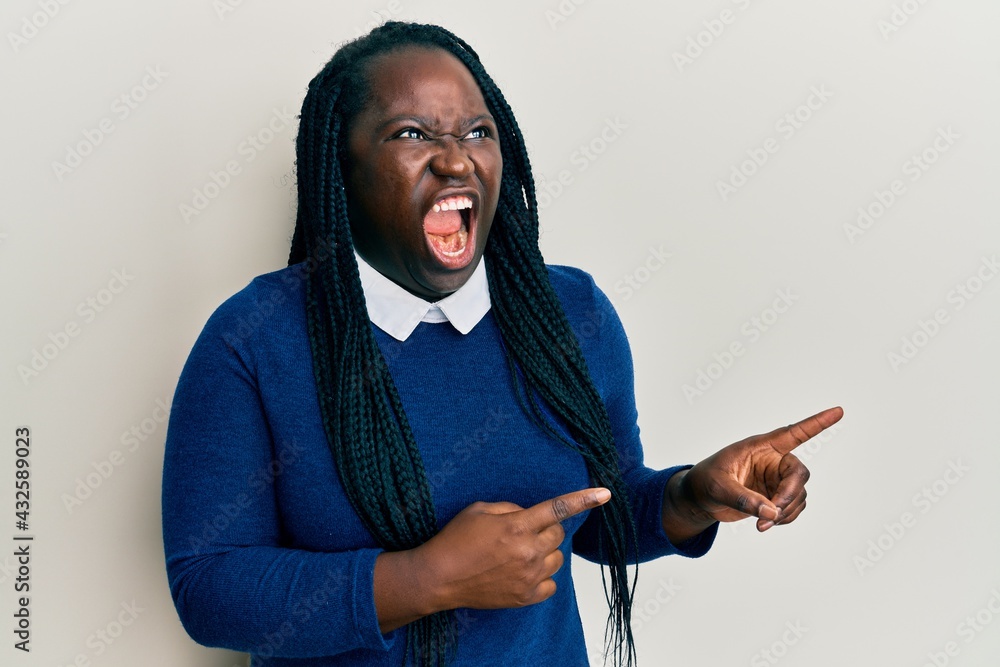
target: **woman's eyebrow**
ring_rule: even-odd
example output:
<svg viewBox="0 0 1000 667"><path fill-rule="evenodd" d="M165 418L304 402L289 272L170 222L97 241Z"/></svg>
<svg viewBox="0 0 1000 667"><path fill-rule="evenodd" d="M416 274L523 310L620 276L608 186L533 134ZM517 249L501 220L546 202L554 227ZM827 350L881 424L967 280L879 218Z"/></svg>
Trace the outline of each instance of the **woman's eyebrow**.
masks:
<svg viewBox="0 0 1000 667"><path fill-rule="evenodd" d="M378 132L391 125L402 122L412 122L415 124L430 128L434 127L436 121L428 117L404 114L391 117L378 124L375 129ZM495 124L495 120L491 114L481 114L476 116L462 121L462 127L470 126L484 121L488 121Z"/></svg>

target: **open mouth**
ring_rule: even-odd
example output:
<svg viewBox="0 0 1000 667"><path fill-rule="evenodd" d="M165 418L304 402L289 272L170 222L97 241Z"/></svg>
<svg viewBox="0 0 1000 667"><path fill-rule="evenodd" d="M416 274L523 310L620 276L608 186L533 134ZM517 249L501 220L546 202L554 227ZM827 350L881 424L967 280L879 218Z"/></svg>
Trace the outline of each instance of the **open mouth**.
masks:
<svg viewBox="0 0 1000 667"><path fill-rule="evenodd" d="M428 245L438 261L449 268L463 268L471 258L474 224L474 202L471 197L464 195L452 195L438 199L424 218L423 226Z"/></svg>

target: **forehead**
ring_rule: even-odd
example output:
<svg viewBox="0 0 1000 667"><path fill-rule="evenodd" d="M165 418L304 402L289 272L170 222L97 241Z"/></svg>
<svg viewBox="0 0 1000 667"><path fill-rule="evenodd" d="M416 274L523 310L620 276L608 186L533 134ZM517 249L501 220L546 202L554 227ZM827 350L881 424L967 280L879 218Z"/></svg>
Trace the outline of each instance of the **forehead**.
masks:
<svg viewBox="0 0 1000 667"><path fill-rule="evenodd" d="M397 115L417 115L433 118L446 118L453 114L476 115L487 113L487 108L481 91L471 72L455 56L441 49L413 46L398 49L373 59L368 69L369 101L362 113L373 114L384 119Z"/></svg>

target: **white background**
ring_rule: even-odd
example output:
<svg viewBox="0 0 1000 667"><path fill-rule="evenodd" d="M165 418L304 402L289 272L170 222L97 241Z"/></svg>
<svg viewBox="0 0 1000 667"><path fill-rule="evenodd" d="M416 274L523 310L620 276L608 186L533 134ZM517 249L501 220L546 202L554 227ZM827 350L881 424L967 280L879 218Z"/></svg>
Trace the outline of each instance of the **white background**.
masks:
<svg viewBox="0 0 1000 667"><path fill-rule="evenodd" d="M154 3L101 0L47 2L6 0L1 11L3 203L0 233L2 319L0 540L13 545L14 428L26 424L32 431L32 653L13 650L14 548L0 547L0 664L67 666L80 656L100 666L244 664L242 655L198 646L180 628L166 586L160 533L159 490L165 427L156 401L169 403L182 363L211 310L255 276L284 266L294 215L294 125L283 126L251 159L244 142L267 127L275 111L296 115L308 82L337 47L381 16L441 23L472 43L511 102L529 144L542 198L542 249L548 262L577 265L592 273L616 305L634 347L640 420L650 466L696 461L737 438L773 429L838 403L847 411L840 427L804 453L812 472L809 507L797 523L758 535L750 523L722 527L714 549L702 560L666 559L641 566L635 621L640 664L731 665L988 665L1000 657L1000 540L995 510L1000 306L998 200L998 4L984 0L794 2L783 0L641 3L609 0L487 3L416 0L385 2L293 2L182 0ZM606 609L597 567L577 559L573 563L590 648L597 664ZM231 159L241 170L194 217L181 212ZM132 601L143 610L111 645L93 639ZM53 165L87 142L97 144L69 172ZM119 464L92 489L85 482L117 451ZM880 214L852 232L860 207ZM770 312L779 290L792 295L791 305ZM121 437L134 427L148 431L128 448ZM744 163L770 140L764 164ZM741 356L724 355L735 341L743 344ZM723 198L718 184L740 183Z"/></svg>

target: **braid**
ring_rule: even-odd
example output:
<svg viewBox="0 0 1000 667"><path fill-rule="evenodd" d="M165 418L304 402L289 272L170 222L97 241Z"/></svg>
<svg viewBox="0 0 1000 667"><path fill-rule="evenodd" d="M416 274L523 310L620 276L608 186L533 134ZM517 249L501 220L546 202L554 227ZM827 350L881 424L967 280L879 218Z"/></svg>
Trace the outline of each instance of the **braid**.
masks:
<svg viewBox="0 0 1000 667"><path fill-rule="evenodd" d="M639 553L628 493L621 475L609 417L591 377L577 339L550 282L538 244L538 210L534 184L524 140L512 110L468 43L438 26L390 22L341 47L310 84L302 109L296 146L299 204L288 264L306 261L306 302L309 339L323 425L343 488L356 513L384 550L413 549L439 532L429 480L395 385L379 349L368 318L351 237L342 163L345 153L347 125L369 100L367 66L373 57L410 45L442 48L458 58L474 76L497 125L504 167L496 215L486 246L489 292L519 402L535 423L584 458L593 484L610 488L613 498L600 508L599 543L610 571L610 589L601 568L610 613L604 635L617 665L632 666L636 660L630 621L635 582L628 583L628 553ZM411 665L442 667L452 660L459 640L453 610L427 616L407 626L407 655ZM571 440L556 430L540 407L543 401L568 428Z"/></svg>

